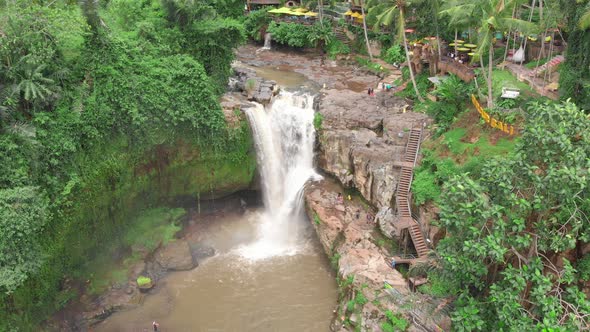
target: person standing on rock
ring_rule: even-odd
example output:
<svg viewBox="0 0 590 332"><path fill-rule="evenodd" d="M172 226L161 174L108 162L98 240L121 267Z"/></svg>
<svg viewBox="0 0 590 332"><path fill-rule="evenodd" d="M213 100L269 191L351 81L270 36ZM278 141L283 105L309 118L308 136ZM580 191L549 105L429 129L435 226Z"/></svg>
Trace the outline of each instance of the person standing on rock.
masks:
<svg viewBox="0 0 590 332"><path fill-rule="evenodd" d="M157 332L159 327L159 324L155 321L154 320L152 324L153 326L153 331Z"/></svg>

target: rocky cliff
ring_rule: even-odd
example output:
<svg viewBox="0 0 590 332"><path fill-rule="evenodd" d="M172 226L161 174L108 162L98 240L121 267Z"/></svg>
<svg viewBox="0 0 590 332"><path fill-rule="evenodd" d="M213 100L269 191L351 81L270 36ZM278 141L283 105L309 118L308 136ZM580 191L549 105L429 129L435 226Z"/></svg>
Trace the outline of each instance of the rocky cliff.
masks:
<svg viewBox="0 0 590 332"><path fill-rule="evenodd" d="M307 210L325 249L338 272L342 291L337 316L332 326L333 331L347 331L359 329L363 331L381 331L383 322L388 322L385 313L389 311L410 322L409 330L422 331L449 330L450 326L448 317L440 313L441 301L425 295L411 292L406 279L399 271L391 267L391 252L384 246L381 234L395 239L395 197L410 128L427 126L432 122L426 115L407 111L409 106L404 100L382 90L373 96L364 93L336 90L323 90L318 111L323 116L322 127L319 131L318 166L334 178L314 184L308 188L305 197ZM337 197L344 190L354 194Z"/></svg>

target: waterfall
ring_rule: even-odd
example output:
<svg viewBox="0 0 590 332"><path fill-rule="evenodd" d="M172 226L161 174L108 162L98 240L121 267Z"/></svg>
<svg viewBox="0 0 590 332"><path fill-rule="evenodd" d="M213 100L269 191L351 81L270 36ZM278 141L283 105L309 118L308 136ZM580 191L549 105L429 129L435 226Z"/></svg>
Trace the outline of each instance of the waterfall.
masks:
<svg viewBox="0 0 590 332"><path fill-rule="evenodd" d="M240 249L242 256L253 259L257 259L280 255L291 255L296 253L300 246L299 229L303 215L303 189L308 180L317 180L322 178L313 169L313 151L315 135L313 124L314 113L313 108L313 97L308 95L298 95L287 92L281 92L266 110L261 104L246 111L254 137L258 164L261 176L265 211L262 213L257 242Z"/></svg>
<svg viewBox="0 0 590 332"><path fill-rule="evenodd" d="M264 45L262 49L265 50L270 50L271 48L271 41L272 37L271 33L265 33L264 40Z"/></svg>

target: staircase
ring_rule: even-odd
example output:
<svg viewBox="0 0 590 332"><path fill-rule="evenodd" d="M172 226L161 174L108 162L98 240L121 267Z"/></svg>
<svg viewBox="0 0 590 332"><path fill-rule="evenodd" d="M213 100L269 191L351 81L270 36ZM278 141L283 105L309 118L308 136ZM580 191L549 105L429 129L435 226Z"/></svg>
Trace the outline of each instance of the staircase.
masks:
<svg viewBox="0 0 590 332"><path fill-rule="evenodd" d="M410 190L413 177L413 167L415 166L422 137L422 127L411 129L404 157L404 162L411 163L412 166L403 166L401 169L400 178L396 194L396 202L401 225L408 225L410 235L419 258L426 255L429 250L427 246L418 221L412 215L410 201Z"/></svg>
<svg viewBox="0 0 590 332"><path fill-rule="evenodd" d="M541 66L538 67L531 71L530 76L534 77L538 76L546 71L546 70L551 69L558 65L565 60L563 55L557 55L549 61Z"/></svg>

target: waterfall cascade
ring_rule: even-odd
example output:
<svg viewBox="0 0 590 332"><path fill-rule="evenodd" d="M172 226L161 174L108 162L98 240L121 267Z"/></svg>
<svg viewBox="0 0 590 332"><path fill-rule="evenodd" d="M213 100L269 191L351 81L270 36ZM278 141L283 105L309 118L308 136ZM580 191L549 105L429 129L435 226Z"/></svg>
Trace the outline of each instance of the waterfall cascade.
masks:
<svg viewBox="0 0 590 332"><path fill-rule="evenodd" d="M313 169L313 151L315 135L313 124L314 113L313 108L313 96L305 95L298 95L288 92L281 92L266 110L261 104L246 111L254 137L259 168L261 176L265 211L262 215L257 242L240 249L241 255L247 258L257 259L280 255L294 255L301 246L300 232L298 228L302 226L303 212L303 189L308 180L317 180L322 178Z"/></svg>

